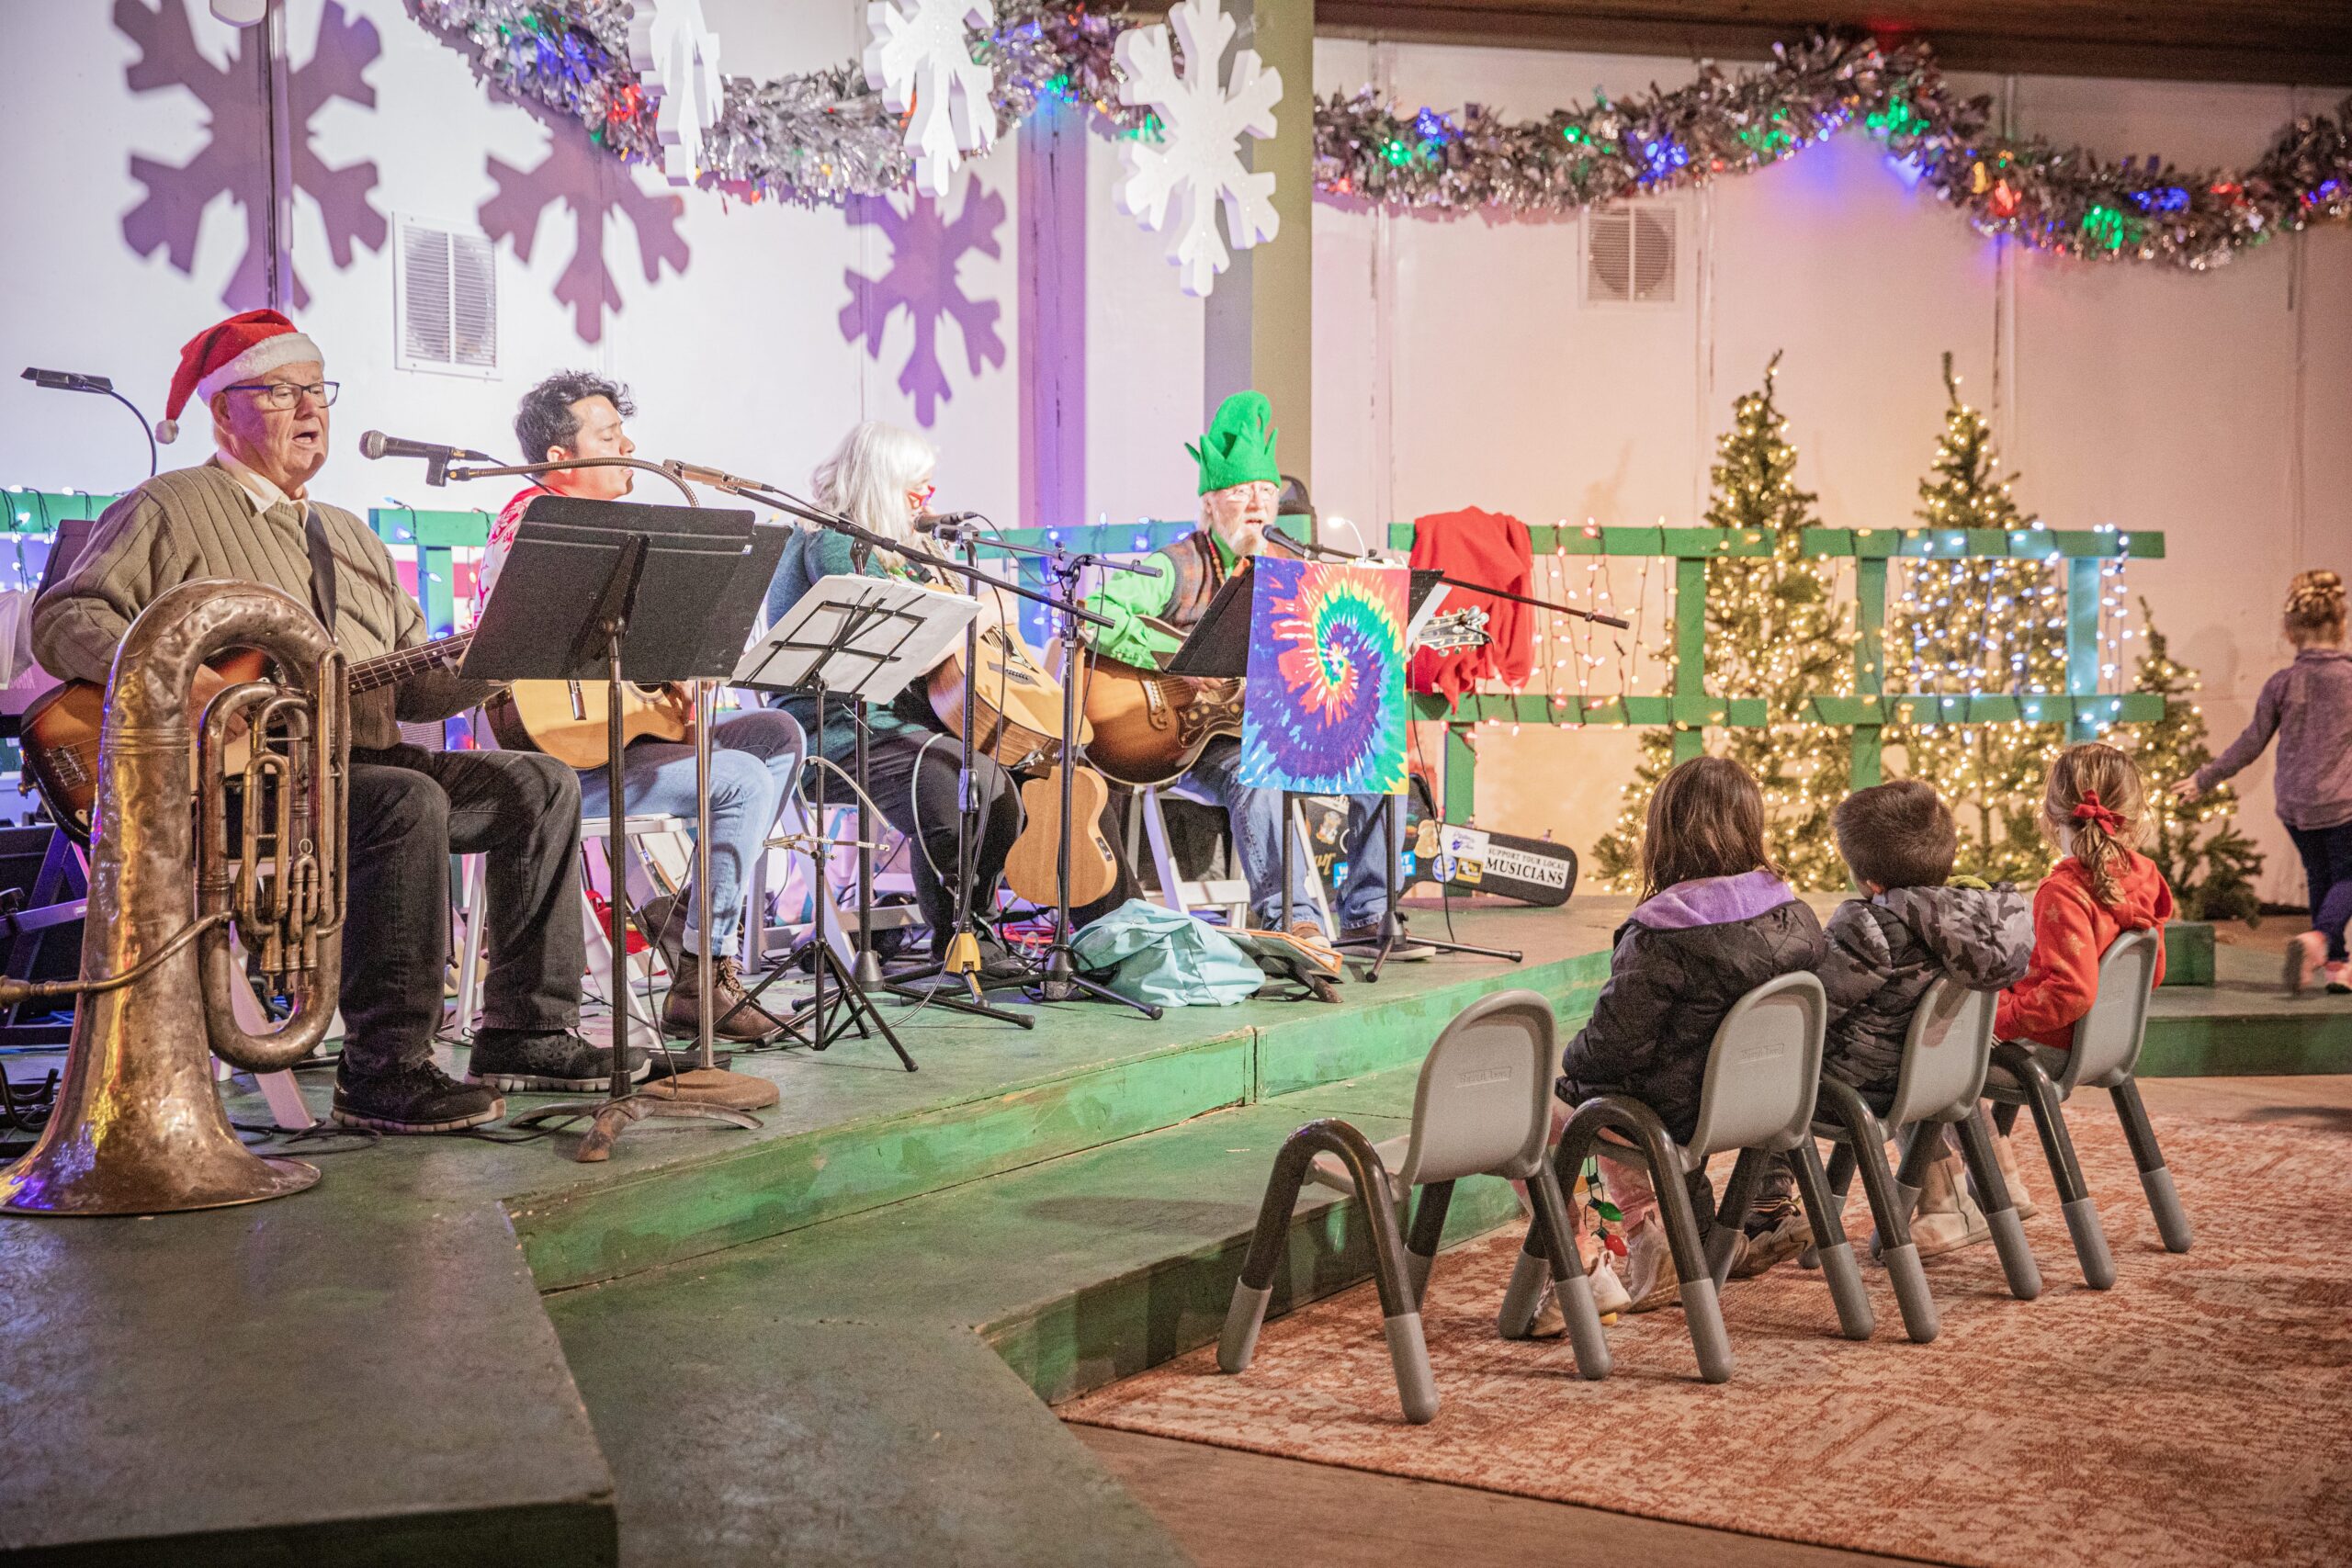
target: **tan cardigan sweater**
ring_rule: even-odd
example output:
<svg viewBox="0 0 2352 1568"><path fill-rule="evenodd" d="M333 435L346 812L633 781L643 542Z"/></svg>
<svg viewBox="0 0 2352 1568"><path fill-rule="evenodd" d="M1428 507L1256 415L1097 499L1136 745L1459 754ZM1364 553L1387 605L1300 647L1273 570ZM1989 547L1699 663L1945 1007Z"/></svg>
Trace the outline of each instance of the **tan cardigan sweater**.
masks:
<svg viewBox="0 0 2352 1568"><path fill-rule="evenodd" d="M106 511L78 563L34 605L31 637L35 656L54 676L105 683L128 625L156 596L187 581L213 578L256 581L278 588L306 605L311 603L311 563L305 533L261 513L235 478L215 461L162 473L141 483ZM427 640L422 611L402 588L387 547L356 515L313 501L336 559L336 640L353 663ZM438 672L421 675L392 688L355 695L350 708L354 748L382 749L400 742L396 720L430 721L455 716L484 699L492 687Z"/></svg>

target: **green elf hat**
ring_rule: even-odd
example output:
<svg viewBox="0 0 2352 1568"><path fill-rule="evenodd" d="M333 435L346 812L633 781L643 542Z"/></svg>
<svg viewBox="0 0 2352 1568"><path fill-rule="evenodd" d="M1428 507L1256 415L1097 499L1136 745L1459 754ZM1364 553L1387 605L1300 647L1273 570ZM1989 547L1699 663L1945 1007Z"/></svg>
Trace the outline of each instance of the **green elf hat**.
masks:
<svg viewBox="0 0 2352 1568"><path fill-rule="evenodd" d="M1279 485L1283 480L1274 453L1278 433L1271 424L1271 406L1266 397L1255 390L1243 390L1224 400L1200 446L1186 446L1199 467L1199 494L1261 480Z"/></svg>

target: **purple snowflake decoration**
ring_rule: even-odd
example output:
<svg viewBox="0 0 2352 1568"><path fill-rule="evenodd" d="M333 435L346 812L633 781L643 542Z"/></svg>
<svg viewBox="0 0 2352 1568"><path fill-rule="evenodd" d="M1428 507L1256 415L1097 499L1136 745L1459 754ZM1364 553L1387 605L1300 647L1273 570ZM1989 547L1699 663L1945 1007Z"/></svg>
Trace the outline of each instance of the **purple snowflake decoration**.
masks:
<svg viewBox="0 0 2352 1568"><path fill-rule="evenodd" d="M631 167L611 164L574 125L554 124L547 157L527 172L491 157L486 168L499 192L479 209L478 219L491 241L509 240L519 261L529 263L543 211L559 202L571 214L573 251L553 290L557 299L571 307L577 334L584 344L602 340L605 311L620 312L624 301L603 253L607 221L616 218L633 227L646 283L658 283L663 264L681 276L690 264L691 249L676 227L684 211L684 198L674 194L650 194L639 188Z"/></svg>
<svg viewBox="0 0 2352 1568"><path fill-rule="evenodd" d="M994 300L974 300L964 295L957 275L964 255L975 252L993 259L1002 254L995 232L1008 215L1004 197L973 180L967 184L963 206L953 221L944 220L938 202L928 197L917 197L903 212L888 198L859 198L848 204L847 220L854 225L876 227L893 246L889 269L878 279L846 270L843 280L853 298L838 318L844 341L854 344L863 336L871 357L878 360L889 316L903 309L914 328L915 343L897 385L915 400L917 422L927 428L934 423L937 403L953 398L937 350L941 319L953 318L959 331L971 375L978 378L984 364L1002 367L1007 351L996 327L1001 307Z"/></svg>
<svg viewBox="0 0 2352 1568"><path fill-rule="evenodd" d="M208 142L187 164L176 167L134 154L130 170L149 195L122 219L123 237L141 257L163 248L175 269L192 275L202 213L216 197L225 194L244 210L247 246L221 298L232 310L267 306L271 214L266 166L266 107L259 90L262 28L238 28L228 65L215 65L196 44L186 0L164 0L152 11L141 0L116 0L113 25L140 49L140 57L127 70L127 85L136 94L186 87L208 113ZM379 251L387 241L387 219L369 200L378 175L372 161L331 169L315 151L313 121L337 98L373 109L377 97L363 75L381 54L380 37L371 21L349 17L340 4L328 0L310 61L288 73L288 95L294 138L291 161L293 186L318 204L335 266L350 266L356 243ZM287 303L295 310L307 307L310 294L298 274L287 279Z"/></svg>

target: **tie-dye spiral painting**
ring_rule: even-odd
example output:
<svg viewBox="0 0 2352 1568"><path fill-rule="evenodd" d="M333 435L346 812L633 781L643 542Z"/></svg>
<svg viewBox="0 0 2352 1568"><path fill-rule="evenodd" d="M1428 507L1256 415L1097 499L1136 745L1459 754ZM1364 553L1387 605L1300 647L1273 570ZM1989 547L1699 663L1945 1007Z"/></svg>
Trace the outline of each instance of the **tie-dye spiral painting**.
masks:
<svg viewBox="0 0 2352 1568"><path fill-rule="evenodd" d="M1402 568L1322 563L1259 556L1253 565L1252 633L1244 709L1240 779L1244 784L1316 794L1397 794L1406 789L1406 628L1409 572Z"/></svg>

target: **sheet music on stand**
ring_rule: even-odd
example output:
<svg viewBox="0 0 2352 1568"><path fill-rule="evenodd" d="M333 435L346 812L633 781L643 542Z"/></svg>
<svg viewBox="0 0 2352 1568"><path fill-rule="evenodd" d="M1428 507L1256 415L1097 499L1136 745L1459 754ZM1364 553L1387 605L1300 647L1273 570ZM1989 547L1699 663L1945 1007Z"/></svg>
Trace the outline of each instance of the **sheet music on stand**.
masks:
<svg viewBox="0 0 2352 1568"><path fill-rule="evenodd" d="M730 679L732 684L760 690L806 689L820 683L828 693L883 705L936 665L956 644L981 606L969 597L898 579L837 574L820 578L784 617L742 654Z"/></svg>

